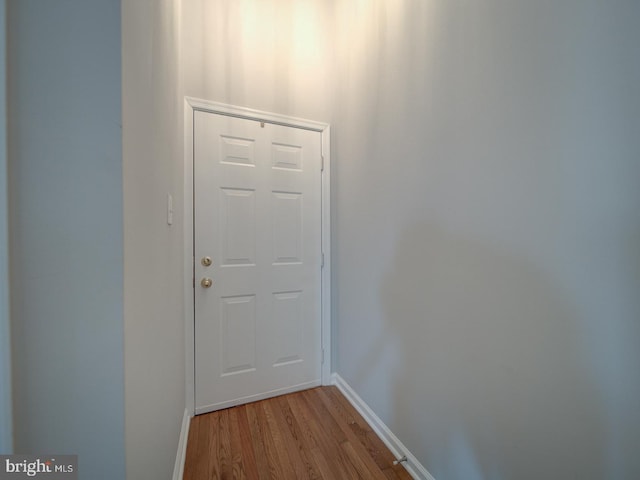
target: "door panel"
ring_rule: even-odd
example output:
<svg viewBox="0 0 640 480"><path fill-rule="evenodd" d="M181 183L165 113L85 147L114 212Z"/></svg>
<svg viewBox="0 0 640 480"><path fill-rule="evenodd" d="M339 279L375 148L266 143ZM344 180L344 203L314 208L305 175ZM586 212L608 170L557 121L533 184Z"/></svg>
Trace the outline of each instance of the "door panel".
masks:
<svg viewBox="0 0 640 480"><path fill-rule="evenodd" d="M219 235L221 254L222 266L255 266L256 256L255 234L256 230L256 190L229 188L220 188L220 199L219 203L220 213Z"/></svg>
<svg viewBox="0 0 640 480"><path fill-rule="evenodd" d="M296 193L273 192L272 203L273 209L272 213L273 217L273 242L274 246L273 261L273 265L300 264L302 261L302 229L303 231L302 218L303 213L302 206L302 194Z"/></svg>
<svg viewBox="0 0 640 480"><path fill-rule="evenodd" d="M321 133L312 131L197 111L194 115L195 376L196 414L320 384L321 342L320 294L321 290L321 194L320 161ZM213 284L208 288L201 286L200 280L209 277ZM208 267L199 260L207 255L214 261Z"/></svg>

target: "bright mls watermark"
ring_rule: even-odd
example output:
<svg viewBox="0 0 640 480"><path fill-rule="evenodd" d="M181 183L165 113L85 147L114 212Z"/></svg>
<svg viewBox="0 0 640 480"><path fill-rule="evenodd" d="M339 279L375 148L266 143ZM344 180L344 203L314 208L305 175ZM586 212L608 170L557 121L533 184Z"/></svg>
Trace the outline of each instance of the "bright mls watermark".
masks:
<svg viewBox="0 0 640 480"><path fill-rule="evenodd" d="M38 479L55 480L78 480L78 459L77 455L0 455L0 480Z"/></svg>

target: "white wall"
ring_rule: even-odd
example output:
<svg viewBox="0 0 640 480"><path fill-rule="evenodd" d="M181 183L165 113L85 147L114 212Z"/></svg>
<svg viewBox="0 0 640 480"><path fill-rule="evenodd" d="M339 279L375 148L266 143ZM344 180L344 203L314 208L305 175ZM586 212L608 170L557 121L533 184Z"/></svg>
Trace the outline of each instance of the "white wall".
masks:
<svg viewBox="0 0 640 480"><path fill-rule="evenodd" d="M258 2L251 0L227 1L183 0L182 69L185 95L325 122L330 119L333 78L333 46L330 32L333 22L333 3L320 0L297 1L293 0L269 0Z"/></svg>
<svg viewBox="0 0 640 480"><path fill-rule="evenodd" d="M0 453L12 452L13 436L11 391L11 357L10 334L9 298L8 216L7 152L6 135L6 10L5 1L0 1Z"/></svg>
<svg viewBox="0 0 640 480"><path fill-rule="evenodd" d="M137 480L170 478L176 456L181 423L185 409L185 350L183 300L183 268L182 169L183 161L181 125L183 103L178 94L180 69L179 62L179 2L172 0L127 0L122 2L123 54L123 93L124 264L125 426L126 462L127 478ZM173 226L166 225L167 193L173 194L175 214Z"/></svg>
<svg viewBox="0 0 640 480"><path fill-rule="evenodd" d="M122 199L120 76L121 72L120 3L106 0L52 2L48 0L17 0L8 2L8 97L9 195L11 267L11 302L13 365L15 452L78 454L81 478L113 480L124 477L124 434L122 294Z"/></svg>
<svg viewBox="0 0 640 480"><path fill-rule="evenodd" d="M640 61L636 53L638 8L637 2L530 1L469 3L425 0L305 2L183 1L183 53L184 91L188 95L332 122L333 147L334 357L339 372L438 479L638 478L640 465L632 449L640 440L639 326L640 240L640 145L638 139Z"/></svg>
<svg viewBox="0 0 640 480"><path fill-rule="evenodd" d="M338 70L333 133L335 156L334 267L336 296L337 370L438 479L532 479L537 478L640 479L640 375L640 138L640 29L640 3L631 1L492 1L477 2L417 0L356 2L339 1L336 53Z"/></svg>

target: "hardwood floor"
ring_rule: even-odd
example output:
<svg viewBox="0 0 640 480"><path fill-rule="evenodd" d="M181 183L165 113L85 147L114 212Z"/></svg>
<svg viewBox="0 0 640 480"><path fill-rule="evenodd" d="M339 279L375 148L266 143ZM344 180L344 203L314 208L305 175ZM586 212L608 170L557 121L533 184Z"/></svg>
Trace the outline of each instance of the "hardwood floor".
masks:
<svg viewBox="0 0 640 480"><path fill-rule="evenodd" d="M393 455L336 387L320 387L295 393L198 416L191 420L183 480L224 479L319 479L336 480L340 479L385 480L412 479L401 465L393 466Z"/></svg>

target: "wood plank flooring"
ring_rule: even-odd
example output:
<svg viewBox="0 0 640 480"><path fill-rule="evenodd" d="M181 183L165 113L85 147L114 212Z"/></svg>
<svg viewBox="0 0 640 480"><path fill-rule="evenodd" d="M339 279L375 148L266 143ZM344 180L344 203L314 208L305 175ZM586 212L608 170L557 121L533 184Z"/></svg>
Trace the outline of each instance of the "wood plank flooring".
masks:
<svg viewBox="0 0 640 480"><path fill-rule="evenodd" d="M401 465L393 466L393 455L336 387L320 387L194 417L190 426L183 480L236 479L317 479L336 480L340 479L385 480L412 479Z"/></svg>

